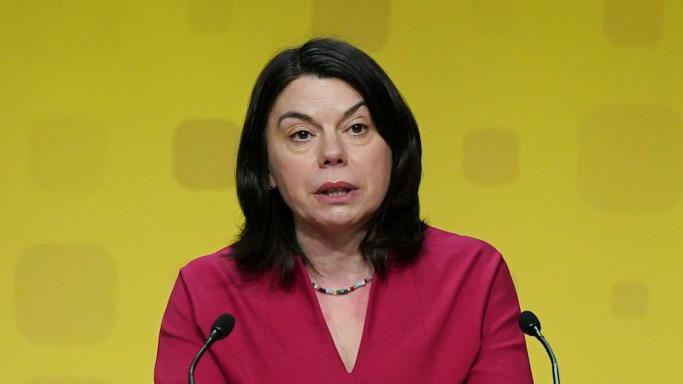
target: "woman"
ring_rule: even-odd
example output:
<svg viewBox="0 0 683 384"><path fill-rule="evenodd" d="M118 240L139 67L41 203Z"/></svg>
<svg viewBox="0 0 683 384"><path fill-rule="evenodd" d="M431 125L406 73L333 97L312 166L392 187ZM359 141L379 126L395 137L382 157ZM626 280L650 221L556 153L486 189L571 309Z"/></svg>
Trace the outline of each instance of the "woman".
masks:
<svg viewBox="0 0 683 384"><path fill-rule="evenodd" d="M510 274L500 254L487 243L426 226L419 218L418 188L421 175L421 149L417 123L389 77L368 55L346 43L330 39L317 39L276 55L262 71L253 90L240 144L237 162L237 192L246 221L236 244L193 261L181 270L162 322L155 373L156 383L184 383L189 363L203 343L215 317L226 312L234 314L237 325L227 340L214 344L196 369L197 383L511 383L532 383L524 339L516 324L519 308Z"/></svg>

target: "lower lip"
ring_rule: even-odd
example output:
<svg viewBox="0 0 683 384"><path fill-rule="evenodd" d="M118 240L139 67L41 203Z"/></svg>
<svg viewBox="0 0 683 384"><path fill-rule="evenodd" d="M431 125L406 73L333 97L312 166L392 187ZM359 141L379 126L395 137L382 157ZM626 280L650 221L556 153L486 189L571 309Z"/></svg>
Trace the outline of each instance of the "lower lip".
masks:
<svg viewBox="0 0 683 384"><path fill-rule="evenodd" d="M339 203L346 203L354 200L357 194L357 190L355 189L345 194L336 196L319 193L315 194L318 200L324 203L332 203L330 204Z"/></svg>

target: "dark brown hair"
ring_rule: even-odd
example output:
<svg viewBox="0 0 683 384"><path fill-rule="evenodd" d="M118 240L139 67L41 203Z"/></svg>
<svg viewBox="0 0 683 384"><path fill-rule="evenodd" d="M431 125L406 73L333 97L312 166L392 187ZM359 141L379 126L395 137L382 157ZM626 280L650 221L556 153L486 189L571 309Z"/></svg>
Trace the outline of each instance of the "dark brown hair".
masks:
<svg viewBox="0 0 683 384"><path fill-rule="evenodd" d="M338 78L348 83L360 93L364 99L379 133L389 146L392 154L392 164L390 184L383 202L368 222L368 230L360 245L360 250L365 258L372 263L379 276L385 276L390 263L407 264L416 257L421 246L425 224L420 218L418 192L421 176L421 143L417 124L409 108L392 82L380 66L369 56L359 49L342 41L326 38L311 40L299 47L284 50L271 59L259 76L252 92L240 140L236 169L236 185L238 197L245 219L239 238L232 246L231 256L236 260L240 269L251 274L273 271L278 274L282 285L287 286L292 283L296 257L300 255L305 258L297 242L292 214L277 189L269 190L268 158L265 132L270 111L277 97L290 82L304 75L312 75L324 78Z"/></svg>

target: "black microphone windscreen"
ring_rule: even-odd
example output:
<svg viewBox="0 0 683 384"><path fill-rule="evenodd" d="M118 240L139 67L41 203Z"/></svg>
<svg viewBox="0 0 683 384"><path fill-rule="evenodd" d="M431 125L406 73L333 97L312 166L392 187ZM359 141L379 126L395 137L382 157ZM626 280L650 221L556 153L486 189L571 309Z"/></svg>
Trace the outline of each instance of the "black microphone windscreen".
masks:
<svg viewBox="0 0 683 384"><path fill-rule="evenodd" d="M540 321L534 313L530 311L523 311L519 317L519 325L522 331L527 334L532 336L536 336L536 327L540 332L541 328Z"/></svg>
<svg viewBox="0 0 683 384"><path fill-rule="evenodd" d="M216 334L215 339L218 340L225 338L233 329L235 325L235 320L233 316L227 313L224 313L217 318L214 323L211 330L213 333L215 330Z"/></svg>

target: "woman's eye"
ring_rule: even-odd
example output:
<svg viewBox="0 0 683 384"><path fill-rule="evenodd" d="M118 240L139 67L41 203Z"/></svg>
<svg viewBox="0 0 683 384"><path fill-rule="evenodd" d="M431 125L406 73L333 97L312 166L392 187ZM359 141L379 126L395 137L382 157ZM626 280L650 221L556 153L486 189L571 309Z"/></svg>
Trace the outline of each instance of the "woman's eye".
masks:
<svg viewBox="0 0 683 384"><path fill-rule="evenodd" d="M355 135L359 135L365 133L368 129L367 125L360 123L356 123L358 124L353 124L349 129L350 132Z"/></svg>
<svg viewBox="0 0 683 384"><path fill-rule="evenodd" d="M300 130L300 131L295 132L289 136L295 141L305 141L311 138L311 136L312 136L310 132L304 130Z"/></svg>

